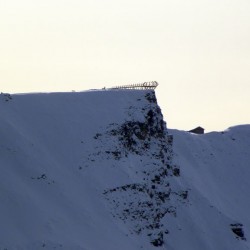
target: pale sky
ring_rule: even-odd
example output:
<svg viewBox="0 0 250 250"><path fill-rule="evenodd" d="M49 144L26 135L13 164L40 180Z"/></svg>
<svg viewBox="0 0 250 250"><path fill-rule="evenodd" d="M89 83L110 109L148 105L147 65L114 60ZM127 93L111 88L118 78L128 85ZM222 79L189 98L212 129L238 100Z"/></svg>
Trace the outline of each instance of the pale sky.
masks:
<svg viewBox="0 0 250 250"><path fill-rule="evenodd" d="M184 130L188 130L198 126L204 127L206 131L223 130L235 125L250 123L250 0L104 0L0 0L0 92L18 93L28 92L77 91L150 81L158 81L159 85L156 93L168 127Z"/></svg>

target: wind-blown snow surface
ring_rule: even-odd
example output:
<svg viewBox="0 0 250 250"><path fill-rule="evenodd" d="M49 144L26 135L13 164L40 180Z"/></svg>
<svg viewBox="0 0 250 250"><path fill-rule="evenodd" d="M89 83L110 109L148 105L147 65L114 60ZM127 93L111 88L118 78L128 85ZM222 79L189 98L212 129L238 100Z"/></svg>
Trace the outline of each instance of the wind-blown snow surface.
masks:
<svg viewBox="0 0 250 250"><path fill-rule="evenodd" d="M154 249L195 250L205 249L234 250L249 249L250 201L248 196L250 171L250 126L236 127L222 133L212 133L199 136L184 132L172 130L174 148L172 148L172 137L167 130L153 91L94 91L90 92L13 95L0 94L0 219L1 223L0 236L0 249L12 250L56 249L69 250L121 250Z"/></svg>

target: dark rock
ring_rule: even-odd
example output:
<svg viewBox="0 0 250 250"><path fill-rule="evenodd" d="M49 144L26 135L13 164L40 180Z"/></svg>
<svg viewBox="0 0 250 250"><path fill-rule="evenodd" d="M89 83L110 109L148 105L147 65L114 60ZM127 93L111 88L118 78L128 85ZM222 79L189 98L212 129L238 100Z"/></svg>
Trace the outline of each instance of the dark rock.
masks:
<svg viewBox="0 0 250 250"><path fill-rule="evenodd" d="M163 234L164 233L160 232L157 237L157 238L151 241L151 244L155 246L156 247L158 247L162 246L164 242L163 238Z"/></svg>
<svg viewBox="0 0 250 250"><path fill-rule="evenodd" d="M230 224L232 232L237 236L235 237L242 240L246 240L246 239L244 235L243 225L240 223L236 223L234 224Z"/></svg>
<svg viewBox="0 0 250 250"><path fill-rule="evenodd" d="M172 173L173 171L173 175L177 177L180 176L180 169L178 168L173 168Z"/></svg>

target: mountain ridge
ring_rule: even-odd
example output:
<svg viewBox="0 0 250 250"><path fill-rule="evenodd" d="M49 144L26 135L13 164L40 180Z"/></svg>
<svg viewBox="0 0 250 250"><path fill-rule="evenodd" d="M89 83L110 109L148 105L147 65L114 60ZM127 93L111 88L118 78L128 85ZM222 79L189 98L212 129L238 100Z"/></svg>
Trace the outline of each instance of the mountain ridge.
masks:
<svg viewBox="0 0 250 250"><path fill-rule="evenodd" d="M50 249L96 250L109 249L156 249L219 249L249 249L249 229L250 223L247 215L250 205L247 197L249 170L249 145L250 126L241 126L221 132L196 135L166 128L154 91L130 90L108 91L104 91L16 95L0 94L0 164L1 168L0 183L0 199L1 203L0 218L4 226L0 232L0 249L17 250Z"/></svg>

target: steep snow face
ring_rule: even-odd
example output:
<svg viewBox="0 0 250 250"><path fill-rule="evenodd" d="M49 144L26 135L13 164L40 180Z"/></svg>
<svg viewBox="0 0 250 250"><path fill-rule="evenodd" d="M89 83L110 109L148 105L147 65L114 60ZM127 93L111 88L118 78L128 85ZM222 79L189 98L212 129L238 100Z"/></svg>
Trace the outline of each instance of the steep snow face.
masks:
<svg viewBox="0 0 250 250"><path fill-rule="evenodd" d="M169 230L163 220L168 216L176 216L175 199L186 200L186 191L171 188L170 179L179 177L179 168L172 166L172 137L168 135L160 109L157 104L154 91L119 91L98 91L78 93L63 93L14 95L0 94L0 164L1 168L0 183L0 218L2 225L0 235L0 249L75 249L79 250L100 249L151 249L156 246L163 247Z"/></svg>
<svg viewBox="0 0 250 250"><path fill-rule="evenodd" d="M250 201L249 197L250 183L250 125L233 127L223 132L214 132L202 135L198 135L176 130L169 130L174 138L174 161L180 166L181 172L181 176L179 180L188 190L189 196L189 204L186 208L180 207L177 210L177 217L170 224L171 237L169 237L169 244L175 249L250 249L249 238L250 240ZM186 244L191 248L185 248Z"/></svg>

